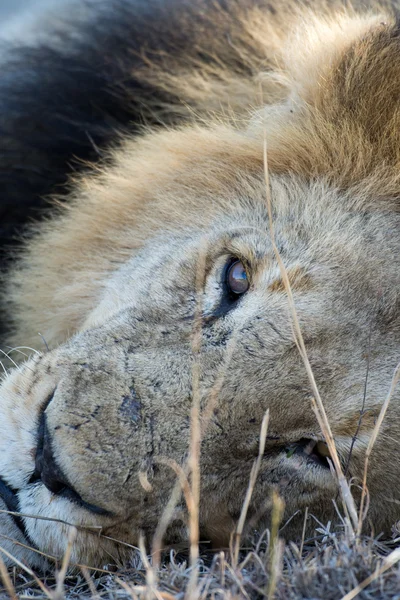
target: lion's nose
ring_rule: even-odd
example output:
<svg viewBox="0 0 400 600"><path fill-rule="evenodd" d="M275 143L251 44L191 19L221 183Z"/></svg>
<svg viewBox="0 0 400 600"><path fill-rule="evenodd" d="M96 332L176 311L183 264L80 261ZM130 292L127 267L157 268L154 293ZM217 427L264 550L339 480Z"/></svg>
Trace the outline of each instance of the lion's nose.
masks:
<svg viewBox="0 0 400 600"><path fill-rule="evenodd" d="M63 472L57 463L54 455L52 441L47 425L45 412L43 411L41 417L38 432L38 441L35 459L35 469L29 481L30 485L41 481L49 491L66 499L80 506L85 509L97 514L112 516L110 511L97 505L86 502L72 486Z"/></svg>
<svg viewBox="0 0 400 600"><path fill-rule="evenodd" d="M59 494L70 486L66 477L56 462L54 456L51 440L46 421L46 416L43 411L40 422L38 433L38 443L36 451L35 464L35 470L30 479L30 484L40 480L53 494Z"/></svg>

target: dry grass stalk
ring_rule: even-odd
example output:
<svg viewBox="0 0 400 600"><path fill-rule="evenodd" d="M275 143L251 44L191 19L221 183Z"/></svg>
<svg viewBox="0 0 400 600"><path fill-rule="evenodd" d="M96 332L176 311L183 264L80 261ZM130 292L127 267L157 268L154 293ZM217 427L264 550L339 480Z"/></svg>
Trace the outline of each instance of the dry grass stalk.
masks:
<svg viewBox="0 0 400 600"><path fill-rule="evenodd" d="M159 598L159 594L157 590L157 574L155 570L151 565L148 559L145 547L144 539L141 533L139 540L139 547L142 561L145 568L146 574L146 588L145 588L147 600L153 600L153 596Z"/></svg>
<svg viewBox="0 0 400 600"><path fill-rule="evenodd" d="M175 596L172 594L168 592L160 592L160 596L162 600L176 600Z"/></svg>
<svg viewBox="0 0 400 600"><path fill-rule="evenodd" d="M138 599L138 595L137 590L134 590L132 586L128 583L122 580L118 577L115 577L115 582L123 588L132 599L132 600L136 600ZM144 589L143 587L143 591L146 591L145 587Z"/></svg>
<svg viewBox="0 0 400 600"><path fill-rule="evenodd" d="M388 409L390 401L400 377L400 362L395 369L387 396L382 406L377 420L367 447L365 458L362 488L362 492L360 504L359 517L357 531L358 536L360 536L365 515L364 507L367 491L367 474L370 456L380 430L384 418Z"/></svg>
<svg viewBox="0 0 400 600"><path fill-rule="evenodd" d="M152 493L153 488L148 479L147 474L146 472L142 471L140 471L138 475L139 480L140 484L144 490L148 493Z"/></svg>
<svg viewBox="0 0 400 600"><path fill-rule="evenodd" d="M147 586L131 586L127 583L116 576L115 580L129 595L133 600L137 600L141 596L147 593ZM169 592L161 591L157 590L156 597L160 600L176 600L175 596Z"/></svg>
<svg viewBox="0 0 400 600"><path fill-rule="evenodd" d="M234 568L237 568L240 546L241 539L249 506L263 458L265 449L266 438L268 429L269 417L269 410L268 408L264 415L260 432L259 451L256 459L253 464L250 475L249 482L246 493L237 527L234 534L233 553L233 564Z"/></svg>
<svg viewBox="0 0 400 600"><path fill-rule="evenodd" d="M62 600L65 595L64 585L65 579L70 562L73 546L76 540L77 534L77 529L74 527L70 529L66 549L63 558L60 571L56 575L56 588L53 595L53 600Z"/></svg>
<svg viewBox="0 0 400 600"><path fill-rule="evenodd" d="M301 541L299 551L300 560L303 554L304 543L305 539L306 529L308 517L308 512L309 510L308 505L305 510L303 525Z"/></svg>
<svg viewBox="0 0 400 600"><path fill-rule="evenodd" d="M278 580L281 573L281 565L284 548L283 540L279 540L279 528L282 518L284 510L284 503L276 490L273 490L272 497L271 527L268 556L269 566L269 577L267 595L268 600L273 598Z"/></svg>
<svg viewBox="0 0 400 600"><path fill-rule="evenodd" d="M162 514L153 537L152 548L152 553L153 565L155 569L159 568L161 560L161 556L163 544L163 539L169 524L173 516L174 511L180 499L182 492L182 483L179 477L175 484L168 502ZM185 471L184 470L185 479L187 479Z"/></svg>
<svg viewBox="0 0 400 600"><path fill-rule="evenodd" d="M87 567L83 566L82 565L81 570L82 574L87 584L90 591L91 596L91 600L100 600L100 595L99 595L93 582L93 580Z"/></svg>
<svg viewBox="0 0 400 600"><path fill-rule="evenodd" d="M197 566L199 555L199 514L200 492L200 453L202 433L200 421L200 404L201 400L200 379L200 359L202 332L202 293L204 282L206 266L207 246L204 242L200 249L196 272L196 303L192 339L192 352L193 356L192 373L192 403L190 419L190 439L189 456L185 470L167 459L161 461L173 468L179 477L174 487L169 501L164 510L155 532L152 546L153 564L158 567L161 559L162 541L176 506L183 490L189 514L190 562L192 569L191 576L188 588L188 593L193 591L197 584ZM188 476L190 476L191 485L188 490ZM218 380L221 386L223 382Z"/></svg>
<svg viewBox="0 0 400 600"><path fill-rule="evenodd" d="M272 213L272 208L268 168L267 151L267 146L266 139L264 139L264 170L266 189L266 200L269 222L271 238L271 242L288 298L289 309L291 314L294 337L296 343L301 357L305 366L314 396L315 405L315 413L329 450L338 480L343 502L349 514L351 521L348 525L353 538L354 536L354 531L357 527L358 519L355 503L348 483L343 473L340 461L329 422L314 376L311 365L309 361L296 310L292 291L288 275L275 242L275 237Z"/></svg>
<svg viewBox="0 0 400 600"><path fill-rule="evenodd" d="M218 402L219 394L222 388L232 357L234 351L236 347L238 331L236 329L232 334L227 343L226 350L223 363L210 392L208 400L205 408L201 415L201 435L203 439Z"/></svg>
<svg viewBox="0 0 400 600"><path fill-rule="evenodd" d="M54 518L50 517L44 517L39 515L35 515L2 509L0 509L0 513L3 513L18 517L31 518L36 520L49 521L55 523L59 523L71 527L75 528L79 531L91 532L95 532L100 533L103 528L102 526L93 525L83 526L74 524L61 519Z"/></svg>
<svg viewBox="0 0 400 600"><path fill-rule="evenodd" d="M273 546L273 552L269 570L269 577L267 595L268 600L272 600L274 597L277 585L278 582L282 574L282 564L284 549L284 543L282 539L277 539Z"/></svg>
<svg viewBox="0 0 400 600"><path fill-rule="evenodd" d="M172 518L175 509L183 492L186 504L189 514L196 513L195 500L187 477L188 465L186 465L186 472L177 462L167 458L161 457L156 462L169 466L174 471L177 476L177 480L169 501L163 512L158 524L153 540L152 548L153 566L157 570L160 564L162 548L162 541L167 528Z"/></svg>
<svg viewBox="0 0 400 600"><path fill-rule="evenodd" d="M197 585L198 575L199 543L199 515L200 493L200 464L201 436L200 413L201 407L200 370L200 360L202 337L202 317L203 303L202 299L206 269L207 244L203 243L200 249L196 272L196 305L194 319L192 342L193 363L192 368L192 403L190 419L190 449L188 463L191 480L191 493L194 501L188 506L189 516L190 562L192 568L187 591L187 597L191 598Z"/></svg>
<svg viewBox="0 0 400 600"><path fill-rule="evenodd" d="M284 510L284 502L275 489L274 489L272 493L272 500L271 523L271 527L269 549L269 559L270 565L273 561L275 550L275 546L278 540L279 531L279 527L281 522Z"/></svg>
<svg viewBox="0 0 400 600"><path fill-rule="evenodd" d="M9 574L4 562L4 561L0 555L0 576L7 593L11 600L17 600L17 595Z"/></svg>

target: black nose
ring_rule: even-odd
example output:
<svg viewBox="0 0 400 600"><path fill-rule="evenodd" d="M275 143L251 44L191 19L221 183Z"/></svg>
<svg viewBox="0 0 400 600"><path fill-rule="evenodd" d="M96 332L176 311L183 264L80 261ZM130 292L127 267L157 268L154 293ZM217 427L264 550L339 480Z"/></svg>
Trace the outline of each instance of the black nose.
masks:
<svg viewBox="0 0 400 600"><path fill-rule="evenodd" d="M38 432L38 443L36 451L35 464L35 470L28 483L34 483L40 480L49 490L55 494L61 493L70 487L67 479L58 465L55 460L52 447L51 440L47 425L45 411L41 416Z"/></svg>
<svg viewBox="0 0 400 600"><path fill-rule="evenodd" d="M94 513L103 515L112 516L111 512L96 505L86 502L82 498L72 486L57 463L54 456L51 437L47 425L45 412L43 410L40 421L38 432L38 443L36 451L35 464L35 470L28 483L33 484L40 481L53 493L67 499L72 502Z"/></svg>

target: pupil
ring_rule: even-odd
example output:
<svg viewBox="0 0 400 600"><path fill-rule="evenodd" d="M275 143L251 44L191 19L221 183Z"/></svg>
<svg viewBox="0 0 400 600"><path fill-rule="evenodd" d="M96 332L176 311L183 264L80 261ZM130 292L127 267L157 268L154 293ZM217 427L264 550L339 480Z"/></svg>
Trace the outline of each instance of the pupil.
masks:
<svg viewBox="0 0 400 600"><path fill-rule="evenodd" d="M245 293L248 289L249 285L246 271L243 265L240 261L235 261L230 267L228 273L228 280L227 282L231 291L236 294L241 294Z"/></svg>

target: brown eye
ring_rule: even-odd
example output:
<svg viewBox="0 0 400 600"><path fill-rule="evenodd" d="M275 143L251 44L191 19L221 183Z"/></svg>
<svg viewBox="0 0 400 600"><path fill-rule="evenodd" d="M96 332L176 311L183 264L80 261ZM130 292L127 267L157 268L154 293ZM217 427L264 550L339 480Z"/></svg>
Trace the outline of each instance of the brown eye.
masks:
<svg viewBox="0 0 400 600"><path fill-rule="evenodd" d="M246 270L242 262L237 260L229 266L226 275L226 281L228 288L230 292L236 295L241 295L248 291L249 283Z"/></svg>

